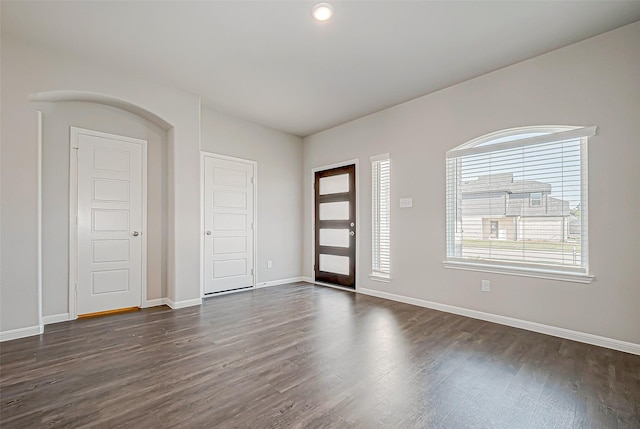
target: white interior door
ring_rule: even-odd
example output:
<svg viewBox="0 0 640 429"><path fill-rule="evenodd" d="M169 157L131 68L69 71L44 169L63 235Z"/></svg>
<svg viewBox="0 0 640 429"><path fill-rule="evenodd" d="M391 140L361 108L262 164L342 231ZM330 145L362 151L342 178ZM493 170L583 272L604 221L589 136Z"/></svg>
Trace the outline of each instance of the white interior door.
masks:
<svg viewBox="0 0 640 429"><path fill-rule="evenodd" d="M206 294L254 286L254 178L255 170L254 163L204 156L204 227L205 231L204 242L204 290Z"/></svg>
<svg viewBox="0 0 640 429"><path fill-rule="evenodd" d="M143 270L144 226L144 177L146 158L146 141L77 128L72 128L72 150L75 154L77 181L77 235L76 314L85 314L130 307L141 306L144 274Z"/></svg>

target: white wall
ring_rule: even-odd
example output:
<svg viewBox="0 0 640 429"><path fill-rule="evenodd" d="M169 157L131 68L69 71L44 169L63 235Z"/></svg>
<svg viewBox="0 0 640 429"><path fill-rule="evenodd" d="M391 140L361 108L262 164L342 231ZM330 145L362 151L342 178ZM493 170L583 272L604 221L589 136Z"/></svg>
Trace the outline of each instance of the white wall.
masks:
<svg viewBox="0 0 640 429"><path fill-rule="evenodd" d="M640 230L638 223L640 212L640 143L640 22L622 28L414 100L304 139L304 275L311 276L311 168L354 158L360 158L360 254L357 287L371 289L525 320L640 344ZM513 127L544 124L577 125L598 125L598 134L589 142L590 270L597 278L590 284L584 284L445 269L442 265L445 255L445 152L462 143L490 132ZM370 156L387 152L391 155L392 187L392 280L389 284L369 281L371 246L371 178ZM413 197L413 209L398 209L400 197ZM481 279L492 280L491 293L480 292Z"/></svg>
<svg viewBox="0 0 640 429"><path fill-rule="evenodd" d="M68 291L69 269L68 252L63 251L69 247L69 177L70 127L73 126L147 140L147 299L166 297L166 233L167 211L167 156L166 131L151 122L124 110L98 104L82 102L38 103L43 112L43 307L44 317L68 313Z"/></svg>
<svg viewBox="0 0 640 429"><path fill-rule="evenodd" d="M257 196L257 283L294 278L301 276L302 258L302 139L298 137L224 115L208 109L202 109L202 122L201 147L204 151L250 160L257 161ZM267 260L273 260L273 268L267 269Z"/></svg>
<svg viewBox="0 0 640 429"><path fill-rule="evenodd" d="M94 65L58 52L34 46L2 33L1 95L0 100L2 113L1 126L1 245L0 331L4 332L37 326L39 322L37 275L37 150L36 103L28 101L31 93L70 90L101 94L112 97L163 119L171 126L167 133L168 154L167 205L168 238L167 289L168 296L173 302L200 300L200 203L199 184L200 100L196 96Z"/></svg>

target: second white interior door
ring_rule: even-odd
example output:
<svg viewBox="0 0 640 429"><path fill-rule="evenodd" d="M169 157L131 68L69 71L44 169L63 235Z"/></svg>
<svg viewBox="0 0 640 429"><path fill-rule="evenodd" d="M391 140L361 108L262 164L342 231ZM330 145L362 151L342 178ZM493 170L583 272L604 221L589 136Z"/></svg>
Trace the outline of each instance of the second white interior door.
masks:
<svg viewBox="0 0 640 429"><path fill-rule="evenodd" d="M207 294L254 286L254 181L255 169L253 163L220 158L209 156L204 156L204 264L204 292Z"/></svg>

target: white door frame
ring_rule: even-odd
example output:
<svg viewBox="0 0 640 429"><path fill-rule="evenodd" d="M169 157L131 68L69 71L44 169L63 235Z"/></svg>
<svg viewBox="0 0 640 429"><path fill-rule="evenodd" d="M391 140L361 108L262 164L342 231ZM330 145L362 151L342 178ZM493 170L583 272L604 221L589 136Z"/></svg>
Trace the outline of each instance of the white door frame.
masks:
<svg viewBox="0 0 640 429"><path fill-rule="evenodd" d="M328 165L312 168L311 175L311 253L311 267L312 271L311 276L313 282L315 283L329 286L349 291L353 291L358 289L358 284L361 278L360 273L360 201L359 174L359 159L351 159L353 160L344 161ZM321 282L316 282L315 277L315 271L313 267L315 263L315 191L314 187L315 183L315 172L322 171L339 167L347 166L348 165L355 165L355 171L356 211L356 232L355 281L354 289L344 288L338 285L334 285Z"/></svg>
<svg viewBox="0 0 640 429"><path fill-rule="evenodd" d="M206 158L213 158L237 162L252 165L254 177L253 184L253 237L253 283L252 288L255 289L257 285L257 278L258 274L257 265L257 231L258 227L257 216L257 200L258 166L257 161L249 160L206 151L201 151L200 173L201 193L200 199L201 215L200 252L201 257L200 260L200 294L201 298L205 297L205 235L205 174L204 167ZM219 292L215 294L216 296L231 293L240 292L248 289L240 289L229 291Z"/></svg>
<svg viewBox="0 0 640 429"><path fill-rule="evenodd" d="M119 140L142 145L142 222L141 235L142 245L141 288L140 307L143 308L147 295L147 178L147 141L139 139L82 128L71 126L70 131L70 164L69 197L69 320L77 319L77 295L76 291L77 285L78 268L77 264L78 244L77 220L78 208L78 173L77 146L78 136L82 134Z"/></svg>

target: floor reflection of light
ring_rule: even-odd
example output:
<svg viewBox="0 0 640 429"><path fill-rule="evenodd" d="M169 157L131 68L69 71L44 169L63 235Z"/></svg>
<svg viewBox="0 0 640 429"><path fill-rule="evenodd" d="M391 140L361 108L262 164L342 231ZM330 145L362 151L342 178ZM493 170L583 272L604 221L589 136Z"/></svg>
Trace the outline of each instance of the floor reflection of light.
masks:
<svg viewBox="0 0 640 429"><path fill-rule="evenodd" d="M346 293L333 293L331 294L320 294L316 296L316 305L315 309L317 316L314 320L314 326L315 334L333 344L349 345L353 340L352 336L354 328L353 299L352 294Z"/></svg>
<svg viewBox="0 0 640 429"><path fill-rule="evenodd" d="M355 319L353 305L353 293L330 291L323 291L315 296L315 316L312 325L313 340L319 347L314 347L318 352L313 355L314 363L317 368L321 368L328 375L321 378L326 391L330 392L335 389L336 381L344 380L352 373L350 367L353 362L352 358L344 358L353 352L353 348L357 346L358 337L356 333Z"/></svg>
<svg viewBox="0 0 640 429"><path fill-rule="evenodd" d="M406 404L410 399L410 379L411 375L409 371L406 340L395 316L391 311L384 309L378 309L365 316L365 329L361 334L366 338L366 346L363 352L364 361L366 368L367 385L376 387L370 393L385 406L392 409Z"/></svg>
<svg viewBox="0 0 640 429"><path fill-rule="evenodd" d="M314 365L323 369L325 373L321 381L324 393L330 395L338 395L342 388L357 386L364 386L357 394L371 399L357 402L372 405L378 409L379 415L392 415L414 404L418 385L412 381L412 366L408 340L403 333L402 322L393 311L385 308L371 308L371 304L367 302L367 312L359 312L357 300L353 294L332 292L316 294L315 308L316 316L312 322L313 341L320 345L313 357Z"/></svg>

